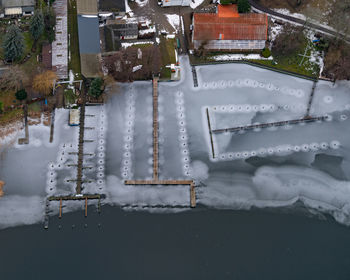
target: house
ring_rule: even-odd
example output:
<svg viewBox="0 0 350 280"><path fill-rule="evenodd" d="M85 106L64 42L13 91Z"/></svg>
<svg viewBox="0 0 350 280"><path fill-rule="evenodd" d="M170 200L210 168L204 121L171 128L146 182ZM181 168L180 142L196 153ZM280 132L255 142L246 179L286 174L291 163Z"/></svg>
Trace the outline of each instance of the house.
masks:
<svg viewBox="0 0 350 280"><path fill-rule="evenodd" d="M265 43L268 37L268 19L266 14L246 13L248 14L239 14L237 10L237 5L217 5L217 13L195 13L193 19L193 26L192 41L195 49L202 48L213 50L260 50L265 47Z"/></svg>
<svg viewBox="0 0 350 280"><path fill-rule="evenodd" d="M124 16L126 11L125 0L99 0L98 8L99 12L99 16L103 18L104 17L108 17L112 13L116 16Z"/></svg>
<svg viewBox="0 0 350 280"><path fill-rule="evenodd" d="M117 39L122 40L126 40L137 39L138 37L138 24L136 23L117 23L119 24L114 24L106 26L112 31L113 40Z"/></svg>
<svg viewBox="0 0 350 280"><path fill-rule="evenodd" d="M34 11L35 4L35 0L0 0L4 12L4 16L20 16L33 15Z"/></svg>
<svg viewBox="0 0 350 280"><path fill-rule="evenodd" d="M162 2L162 7L173 6L190 6L191 0L161 0Z"/></svg>

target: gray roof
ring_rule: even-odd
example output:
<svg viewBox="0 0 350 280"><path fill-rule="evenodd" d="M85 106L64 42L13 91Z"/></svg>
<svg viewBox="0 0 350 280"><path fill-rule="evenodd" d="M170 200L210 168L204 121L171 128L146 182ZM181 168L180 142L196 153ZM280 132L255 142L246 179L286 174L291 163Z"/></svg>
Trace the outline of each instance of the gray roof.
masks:
<svg viewBox="0 0 350 280"><path fill-rule="evenodd" d="M35 0L2 0L2 7L7 8L16 7L33 6L35 5Z"/></svg>
<svg viewBox="0 0 350 280"><path fill-rule="evenodd" d="M100 53L100 45L99 28L98 17L88 17L80 15L78 15L78 26L79 44L80 54L96 54Z"/></svg>
<svg viewBox="0 0 350 280"><path fill-rule="evenodd" d="M101 11L120 12L124 12L126 11L125 6L125 0L99 0L99 10Z"/></svg>
<svg viewBox="0 0 350 280"><path fill-rule="evenodd" d="M109 25L108 27L112 29L114 33L114 36L119 36L117 37L126 36L137 36L138 34L138 25L135 23L129 23L125 24L117 24Z"/></svg>

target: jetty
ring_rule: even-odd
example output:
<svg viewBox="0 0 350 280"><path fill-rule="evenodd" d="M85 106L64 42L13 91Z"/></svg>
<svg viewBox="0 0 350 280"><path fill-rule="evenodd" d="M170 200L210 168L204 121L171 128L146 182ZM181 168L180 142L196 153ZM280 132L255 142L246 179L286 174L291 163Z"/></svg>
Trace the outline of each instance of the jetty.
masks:
<svg viewBox="0 0 350 280"><path fill-rule="evenodd" d="M126 180L124 185L180 185L189 186L190 190L190 207L196 207L196 203L195 184L193 180L159 180L159 162L158 158L159 154L159 143L158 139L159 135L159 131L158 108L158 84L159 78L154 76L153 81L153 180Z"/></svg>
<svg viewBox="0 0 350 280"><path fill-rule="evenodd" d="M317 117L307 117L300 119L282 121L267 123L249 125L230 128L216 129L212 130L212 133L236 132L247 131L255 129L261 129L265 128L278 127L290 125L294 125L304 123L310 123L318 121L324 121L328 119L328 116L321 116Z"/></svg>

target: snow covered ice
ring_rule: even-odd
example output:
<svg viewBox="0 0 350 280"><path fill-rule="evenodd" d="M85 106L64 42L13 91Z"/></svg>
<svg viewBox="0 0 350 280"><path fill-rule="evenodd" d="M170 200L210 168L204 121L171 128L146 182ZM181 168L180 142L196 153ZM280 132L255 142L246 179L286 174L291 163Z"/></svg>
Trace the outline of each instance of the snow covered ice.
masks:
<svg viewBox="0 0 350 280"><path fill-rule="evenodd" d="M206 111L208 109L213 130L262 123L299 119L305 116L313 82L241 64L225 64L196 67L199 87L194 88L191 70L187 57L180 57L181 80L177 82L160 82L158 87L159 95L159 179L195 179L196 185L197 203L210 207L232 209L248 209L253 206L262 208L290 206L300 201L310 209L330 214L339 222L350 225L350 154L349 143L350 107L349 82L340 81L334 84L324 81L318 81L310 111L310 116L328 116L327 120L301 124L249 130L242 133L213 133L215 159L212 154ZM136 206L137 210L149 206L188 206L190 197L188 186L136 186L124 185L124 180L152 179L153 169L152 114L152 83L148 81L121 84L106 90L110 97L106 106L86 106L86 127L84 139L93 140L84 144L84 164L83 178L91 183L83 183L84 193L106 193L104 202L122 206ZM78 148L78 127L68 127L68 110L60 109L56 111L54 143L48 143L50 129L42 125L30 126L30 144L26 146L15 145L1 150L0 177L6 182L5 197L1 198L0 209L1 227L42 221L45 198L49 195L65 194L74 192L75 183L66 181L76 177L76 152ZM77 204L67 204L70 210L77 209ZM20 165L22 177L16 174ZM53 210L57 208L53 202Z"/></svg>

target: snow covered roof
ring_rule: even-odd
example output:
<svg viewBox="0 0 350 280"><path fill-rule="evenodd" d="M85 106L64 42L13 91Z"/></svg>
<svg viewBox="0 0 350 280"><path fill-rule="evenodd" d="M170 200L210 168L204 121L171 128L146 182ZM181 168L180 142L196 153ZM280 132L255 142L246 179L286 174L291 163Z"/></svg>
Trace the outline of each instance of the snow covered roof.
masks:
<svg viewBox="0 0 350 280"><path fill-rule="evenodd" d="M218 8L218 13L194 13L194 40L267 40L268 22L266 14L258 14L254 13L242 14L238 14L236 11L235 5L231 5L227 7L220 7L220 4ZM231 7L232 11L229 11Z"/></svg>

